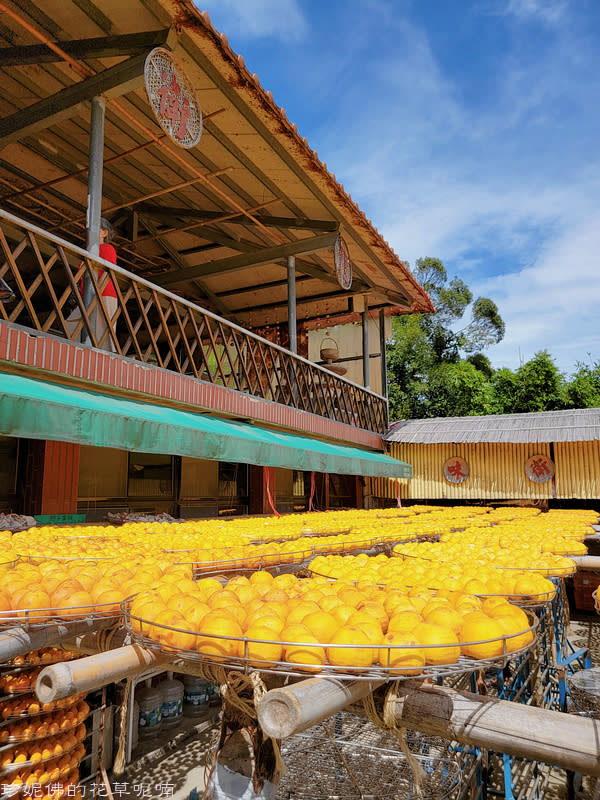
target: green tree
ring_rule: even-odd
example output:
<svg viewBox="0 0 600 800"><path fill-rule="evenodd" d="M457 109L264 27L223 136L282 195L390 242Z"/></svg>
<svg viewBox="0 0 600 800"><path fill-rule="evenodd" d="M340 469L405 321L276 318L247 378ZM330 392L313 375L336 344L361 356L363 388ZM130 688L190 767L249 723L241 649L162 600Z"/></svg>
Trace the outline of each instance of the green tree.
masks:
<svg viewBox="0 0 600 800"><path fill-rule="evenodd" d="M597 361L590 366L582 362L577 362L577 368L566 388L567 400L568 406L572 408L595 408L600 407L600 361Z"/></svg>
<svg viewBox="0 0 600 800"><path fill-rule="evenodd" d="M427 413L423 416L438 417L482 415L493 413L493 390L485 375L471 363L463 359L455 364L439 364L431 371L425 391L425 402Z"/></svg>
<svg viewBox="0 0 600 800"><path fill-rule="evenodd" d="M533 358L519 367L516 373L516 388L512 412L532 412L564 409L566 405L566 387L564 377L555 364L548 351L544 350L535 354Z"/></svg>
<svg viewBox="0 0 600 800"><path fill-rule="evenodd" d="M502 339L506 328L495 303L487 298L478 298L474 301L469 287L459 278L449 279L443 262L435 258L423 258L416 261L414 276L429 293L436 308L436 313L398 316L392 321L393 338L387 349L390 419L411 418L438 415L436 410L456 408L452 414L489 413L494 398L486 389L484 401L476 390L480 380L486 381L486 370L492 370L489 362L479 351ZM468 405L461 393L470 380L475 393L472 408L488 408L488 412L467 410ZM470 369L439 371L441 365L456 365L465 363L467 355ZM453 403L450 398L451 391L458 392L459 398Z"/></svg>

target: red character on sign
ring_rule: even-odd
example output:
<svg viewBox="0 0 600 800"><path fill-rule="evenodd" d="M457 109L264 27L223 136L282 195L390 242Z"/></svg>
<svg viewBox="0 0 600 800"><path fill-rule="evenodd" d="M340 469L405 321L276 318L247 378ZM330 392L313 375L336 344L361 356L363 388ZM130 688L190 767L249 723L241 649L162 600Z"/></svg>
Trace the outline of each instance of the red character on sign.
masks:
<svg viewBox="0 0 600 800"><path fill-rule="evenodd" d="M459 461L457 461L453 464L449 464L447 468L448 473L457 479L466 478L466 474L462 472L462 467Z"/></svg>
<svg viewBox="0 0 600 800"><path fill-rule="evenodd" d="M530 468L534 475L539 478L545 475L550 475L551 471L548 465L544 459L540 458L538 459L533 459L530 463Z"/></svg>
<svg viewBox="0 0 600 800"><path fill-rule="evenodd" d="M184 139L187 134L187 125L191 112L189 106L189 100L185 97L181 100L181 85L178 83L174 72L170 75L166 69L163 69L161 76L164 83L158 91L161 98L159 113L163 117L170 119L173 135L180 141Z"/></svg>

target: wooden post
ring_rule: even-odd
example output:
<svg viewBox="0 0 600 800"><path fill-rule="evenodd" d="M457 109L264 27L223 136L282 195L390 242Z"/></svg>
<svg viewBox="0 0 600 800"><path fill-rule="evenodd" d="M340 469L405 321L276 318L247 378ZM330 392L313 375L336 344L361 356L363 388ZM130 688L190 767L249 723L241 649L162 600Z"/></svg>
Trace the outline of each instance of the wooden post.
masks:
<svg viewBox="0 0 600 800"><path fill-rule="evenodd" d="M59 515L76 513L78 493L80 445L66 442L29 440L27 446L26 481L24 489L24 503L27 513L34 515Z"/></svg>

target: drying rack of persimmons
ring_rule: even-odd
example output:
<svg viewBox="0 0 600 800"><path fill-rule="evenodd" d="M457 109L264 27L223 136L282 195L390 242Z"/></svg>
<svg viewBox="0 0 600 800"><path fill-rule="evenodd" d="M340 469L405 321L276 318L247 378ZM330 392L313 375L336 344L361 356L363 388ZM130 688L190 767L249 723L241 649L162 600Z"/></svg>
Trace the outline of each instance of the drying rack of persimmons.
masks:
<svg viewBox="0 0 600 800"><path fill-rule="evenodd" d="M45 796L56 800L69 792L70 796L77 796L76 787L80 778L79 766L86 753L85 741L88 735L85 723L91 710L82 692L63 699L45 703L40 702L35 693L36 680L43 667L68 661L79 656L55 647L46 647L15 658L0 665L0 797L17 799L24 796Z"/></svg>
<svg viewBox="0 0 600 800"><path fill-rule="evenodd" d="M514 702L499 706L453 687L463 678L512 671L522 663L534 674L543 641L556 635L555 600L563 594L562 578L572 572L589 520L572 515L548 516L536 532L535 516L522 510L418 510L411 514L357 512L283 521L166 525L33 529L3 542L13 562L0 568L4 593L0 589L0 645L10 638L10 628L27 632L30 646L44 636L69 639L74 650L98 654L42 670L36 681L38 699L49 703L76 689L96 687L155 666L219 680L232 704L254 711L264 738L282 739L315 723L315 713L325 719L353 702L364 701L383 724L417 729L453 738L462 725L464 743L477 747L490 747L489 719L491 715L495 746L502 740L504 752L581 771L598 769L598 735L584 727L589 722L526 705L535 690L531 678ZM517 735L528 726L532 711L538 732L526 742ZM307 577L299 578L289 566L307 563ZM232 568L220 580L207 575L212 569L222 573L224 563ZM440 705L451 708L447 720L435 719ZM546 648L547 658L554 658L563 644ZM100 628L112 631L100 645ZM478 722L485 704L486 726ZM566 743L557 753L556 740ZM272 546L272 553L255 549Z"/></svg>

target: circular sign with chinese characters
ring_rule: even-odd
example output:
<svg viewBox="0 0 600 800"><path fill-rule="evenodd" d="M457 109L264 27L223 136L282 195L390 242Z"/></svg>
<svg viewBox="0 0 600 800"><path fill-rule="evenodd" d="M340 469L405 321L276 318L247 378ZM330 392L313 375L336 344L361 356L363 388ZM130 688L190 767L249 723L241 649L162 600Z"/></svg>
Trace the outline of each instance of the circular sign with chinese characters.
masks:
<svg viewBox="0 0 600 800"><path fill-rule="evenodd" d="M447 460L443 465L444 476L447 481L453 484L459 484L465 481L469 476L469 466L467 461L461 457L454 457Z"/></svg>
<svg viewBox="0 0 600 800"><path fill-rule="evenodd" d="M146 58L144 72L146 90L151 107L162 129L177 144L186 148L193 148L198 142L202 133L202 115L195 89L168 49L157 47L152 50Z"/></svg>
<svg viewBox="0 0 600 800"><path fill-rule="evenodd" d="M352 267L348 250L346 245L341 235L338 235L334 244L334 259L338 280L340 284L345 290L350 290L352 283Z"/></svg>
<svg viewBox="0 0 600 800"><path fill-rule="evenodd" d="M554 476L555 468L553 461L548 456L539 454L531 457L525 462L525 471L528 478L532 481L538 483L543 483L548 481Z"/></svg>

